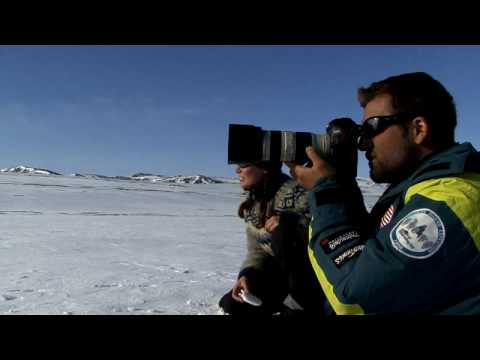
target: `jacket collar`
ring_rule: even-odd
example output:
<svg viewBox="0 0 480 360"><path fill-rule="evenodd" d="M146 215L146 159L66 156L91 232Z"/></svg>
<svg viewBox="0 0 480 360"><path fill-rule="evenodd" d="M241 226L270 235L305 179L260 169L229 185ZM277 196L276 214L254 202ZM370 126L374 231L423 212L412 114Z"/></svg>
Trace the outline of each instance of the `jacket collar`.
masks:
<svg viewBox="0 0 480 360"><path fill-rule="evenodd" d="M397 184L392 184L381 197L380 202L396 196L407 188L422 181L434 178L458 175L468 171L480 172L480 155L470 143L466 142L467 143L457 144L443 151L431 155L421 161L417 168L409 177Z"/></svg>

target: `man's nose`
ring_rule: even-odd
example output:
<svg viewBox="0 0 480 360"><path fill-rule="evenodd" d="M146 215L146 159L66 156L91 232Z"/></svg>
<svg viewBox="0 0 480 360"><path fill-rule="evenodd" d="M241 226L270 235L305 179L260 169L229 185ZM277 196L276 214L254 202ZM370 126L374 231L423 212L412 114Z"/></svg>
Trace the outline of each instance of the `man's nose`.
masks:
<svg viewBox="0 0 480 360"><path fill-rule="evenodd" d="M371 139L367 139L365 136L361 135L358 140L358 149L361 151L366 151L372 148L373 144Z"/></svg>

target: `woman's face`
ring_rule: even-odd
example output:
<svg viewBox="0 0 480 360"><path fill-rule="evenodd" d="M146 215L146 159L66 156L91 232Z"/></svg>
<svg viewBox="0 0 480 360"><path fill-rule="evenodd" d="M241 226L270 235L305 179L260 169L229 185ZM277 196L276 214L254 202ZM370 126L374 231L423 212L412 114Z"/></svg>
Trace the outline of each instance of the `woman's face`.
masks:
<svg viewBox="0 0 480 360"><path fill-rule="evenodd" d="M264 179L266 175L266 171L263 169L251 164L241 165L237 166L236 173L239 175L240 185L244 190L249 190L261 183Z"/></svg>

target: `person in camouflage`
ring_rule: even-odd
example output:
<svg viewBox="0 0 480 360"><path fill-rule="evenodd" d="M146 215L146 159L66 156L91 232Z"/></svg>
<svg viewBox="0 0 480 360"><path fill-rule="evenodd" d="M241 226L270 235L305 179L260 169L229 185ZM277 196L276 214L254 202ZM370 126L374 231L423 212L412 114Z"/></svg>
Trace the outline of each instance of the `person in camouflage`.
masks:
<svg viewBox="0 0 480 360"><path fill-rule="evenodd" d="M318 302L326 300L309 262L307 252L309 215L307 194L304 188L281 171L282 162L260 162L253 164L240 164L237 168L241 187L248 192L248 198L240 205L238 215L246 222L247 254L233 289L223 296L219 304L225 313L233 315L270 315L288 310L284 303L287 298L286 305L290 301L290 309L303 310L302 314L312 312L323 315L323 309L319 311ZM241 291L255 295L262 300L262 305L257 307L246 303L240 296Z"/></svg>

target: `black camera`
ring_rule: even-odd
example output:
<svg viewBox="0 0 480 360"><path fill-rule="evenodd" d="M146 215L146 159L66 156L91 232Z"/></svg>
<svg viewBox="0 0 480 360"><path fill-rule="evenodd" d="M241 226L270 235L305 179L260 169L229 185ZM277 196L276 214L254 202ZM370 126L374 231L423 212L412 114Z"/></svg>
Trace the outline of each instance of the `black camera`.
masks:
<svg viewBox="0 0 480 360"><path fill-rule="evenodd" d="M338 118L329 122L325 134L317 134L306 132L301 132L266 130L253 125L229 124L228 153L228 164L251 163L262 161L274 161L293 162L303 165L307 164L309 160L305 152L306 146L313 146L317 154L335 168L340 176L356 177L358 156L357 147L359 132L359 127L351 118Z"/></svg>

